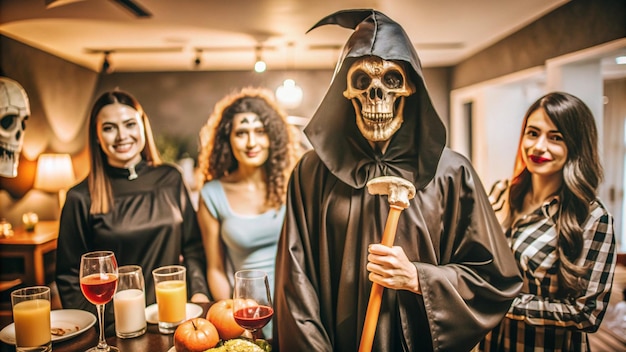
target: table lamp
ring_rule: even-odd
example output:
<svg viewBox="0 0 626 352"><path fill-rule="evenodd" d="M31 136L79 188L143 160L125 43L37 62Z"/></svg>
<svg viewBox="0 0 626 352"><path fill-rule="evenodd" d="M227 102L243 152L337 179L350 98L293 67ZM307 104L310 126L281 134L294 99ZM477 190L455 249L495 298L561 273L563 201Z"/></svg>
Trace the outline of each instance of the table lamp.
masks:
<svg viewBox="0 0 626 352"><path fill-rule="evenodd" d="M37 168L34 184L34 188L40 190L53 193L58 191L60 209L62 209L65 199L67 189L75 183L75 177L71 158L69 154L41 154L38 159Z"/></svg>

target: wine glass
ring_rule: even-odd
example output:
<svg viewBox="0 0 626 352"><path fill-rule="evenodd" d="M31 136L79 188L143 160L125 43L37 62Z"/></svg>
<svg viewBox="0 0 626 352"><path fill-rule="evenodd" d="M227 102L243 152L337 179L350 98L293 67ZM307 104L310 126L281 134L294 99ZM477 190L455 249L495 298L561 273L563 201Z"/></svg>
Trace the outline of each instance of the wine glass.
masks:
<svg viewBox="0 0 626 352"><path fill-rule="evenodd" d="M116 290L118 277L118 267L114 253L111 251L96 251L83 254L81 257L80 272L80 282L81 290L86 299L95 305L97 308L99 327L99 338L98 345L86 351L89 352L119 351L116 347L108 346L105 339L104 330L104 318L105 304L110 302Z"/></svg>
<svg viewBox="0 0 626 352"><path fill-rule="evenodd" d="M242 270L235 273L235 279L233 299L233 311L234 319L238 325L247 330L252 334L253 340L256 340L258 330L264 327L271 319L273 315L273 311L270 288L267 275L264 271L258 270Z"/></svg>

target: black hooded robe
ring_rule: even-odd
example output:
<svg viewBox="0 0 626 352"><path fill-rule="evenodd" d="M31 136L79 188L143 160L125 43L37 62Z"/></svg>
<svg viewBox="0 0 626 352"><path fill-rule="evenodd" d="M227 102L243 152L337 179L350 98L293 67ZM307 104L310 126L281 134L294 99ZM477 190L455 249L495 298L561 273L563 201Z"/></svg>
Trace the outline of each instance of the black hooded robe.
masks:
<svg viewBox="0 0 626 352"><path fill-rule="evenodd" d="M372 284L366 269L368 244L380 243L389 207L386 197L369 195L365 184L370 178L386 175L398 176L414 182L418 193L400 216L394 245L401 246L417 268L422 294L385 288L373 347L373 351L468 351L500 321L521 288L521 278L513 257L478 177L468 160L445 147L445 128L434 110L423 81L419 59L403 29L383 14L372 10L347 10L328 16L315 26L332 23L356 29L346 45L327 94L305 130L314 148L303 157L293 172L288 189L286 218L277 253L273 347L279 351L354 351L358 348ZM343 97L348 69L357 58L369 55L404 62L417 89L416 93L407 98L402 127L395 133L385 154L373 150L357 128L352 103Z"/></svg>

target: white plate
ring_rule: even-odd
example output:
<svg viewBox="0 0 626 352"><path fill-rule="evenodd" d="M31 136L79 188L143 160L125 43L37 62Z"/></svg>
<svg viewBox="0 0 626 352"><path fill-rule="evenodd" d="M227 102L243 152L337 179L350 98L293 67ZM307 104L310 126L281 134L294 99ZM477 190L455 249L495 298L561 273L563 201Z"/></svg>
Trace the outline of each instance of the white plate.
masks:
<svg viewBox="0 0 626 352"><path fill-rule="evenodd" d="M174 346L173 346L166 352L176 352L176 350Z"/></svg>
<svg viewBox="0 0 626 352"><path fill-rule="evenodd" d="M151 324L158 324L158 309L157 304L153 304L146 307L145 311L146 321ZM196 304L192 303L186 303L186 320L198 317L203 313L202 307Z"/></svg>
<svg viewBox="0 0 626 352"><path fill-rule="evenodd" d="M52 342L56 342L66 340L82 333L93 326L96 322L96 317L91 313L86 311L73 309L63 309L59 310L51 310L51 329L62 329L64 333L61 335L52 334ZM15 327L13 322L0 331L0 340L7 344L14 345L15 343Z"/></svg>

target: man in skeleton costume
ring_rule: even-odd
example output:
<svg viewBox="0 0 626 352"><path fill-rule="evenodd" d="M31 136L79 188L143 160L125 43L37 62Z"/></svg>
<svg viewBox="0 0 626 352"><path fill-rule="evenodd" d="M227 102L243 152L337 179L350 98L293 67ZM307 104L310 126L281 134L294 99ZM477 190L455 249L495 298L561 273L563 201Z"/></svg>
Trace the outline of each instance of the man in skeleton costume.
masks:
<svg viewBox="0 0 626 352"><path fill-rule="evenodd" d="M374 351L468 351L501 320L521 287L521 278L478 176L467 159L445 147L445 128L433 107L424 83L419 60L407 35L399 25L381 13L373 10L348 10L338 12L323 19L311 29L327 24L336 24L355 30L346 44L327 93L305 130L314 148L302 158L290 181L285 222L278 248L276 268L275 314L273 344L279 351L356 351L359 345L373 279L385 287L373 345ZM411 181L417 189L415 197L400 216L393 248L381 250L381 235L389 209L387 197L368 194L366 181L379 176L396 176Z"/></svg>
<svg viewBox="0 0 626 352"><path fill-rule="evenodd" d="M30 115L30 109L28 97L25 91L20 84L13 80L6 77L0 77L0 176L13 178L17 176L19 159L23 144L25 126L25 122Z"/></svg>

